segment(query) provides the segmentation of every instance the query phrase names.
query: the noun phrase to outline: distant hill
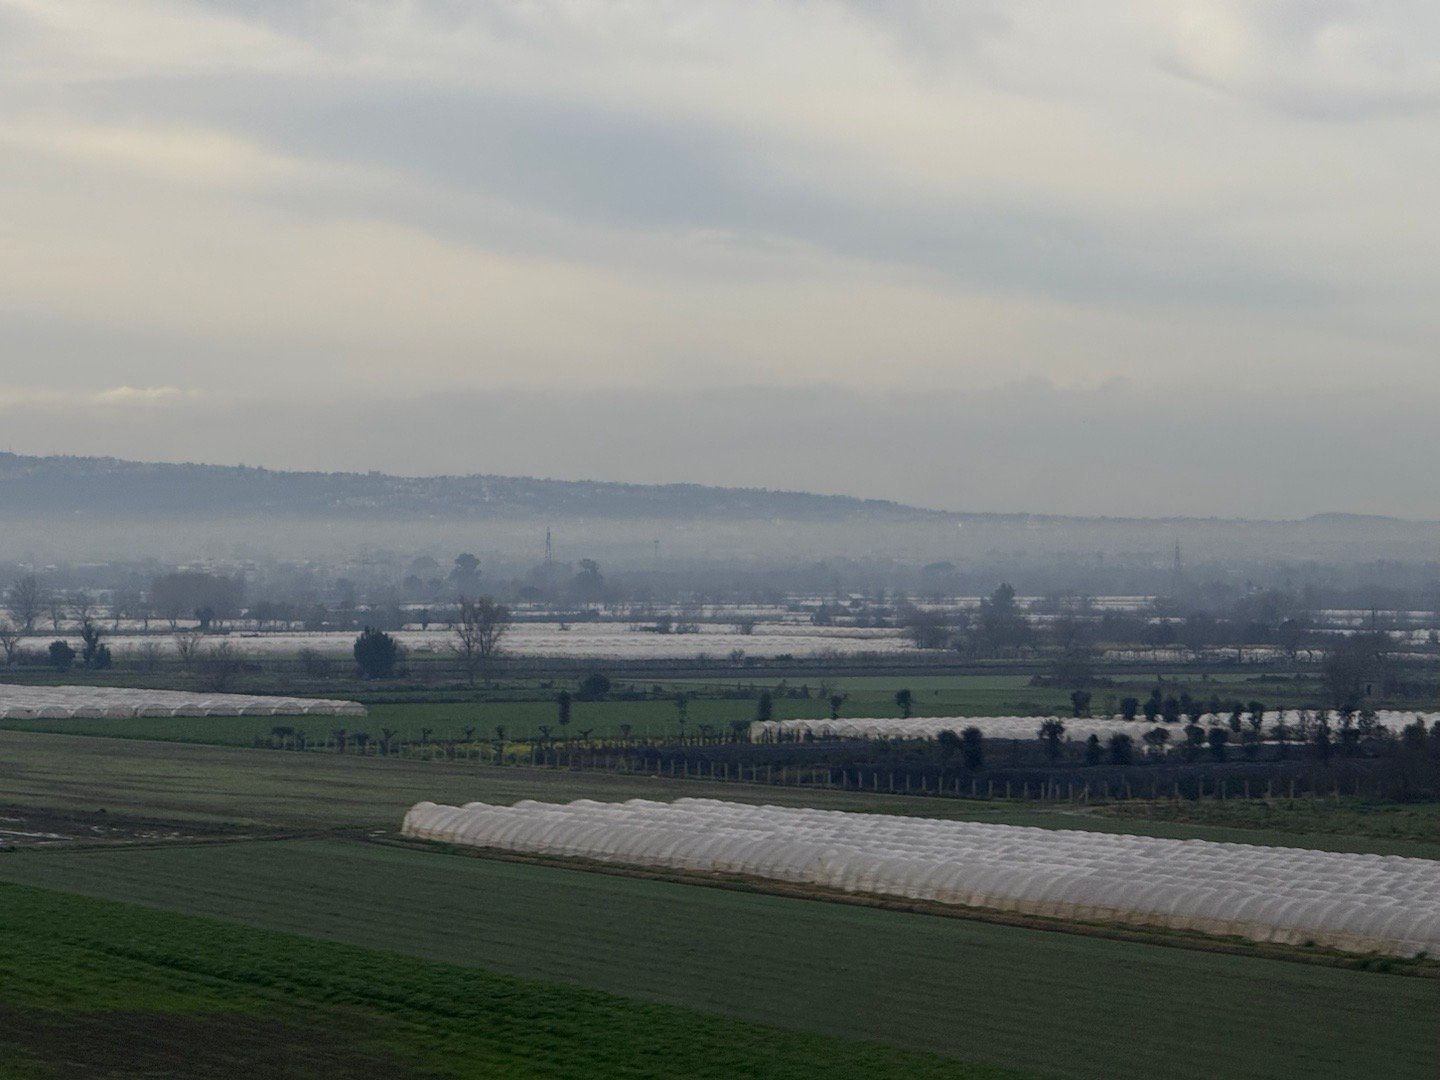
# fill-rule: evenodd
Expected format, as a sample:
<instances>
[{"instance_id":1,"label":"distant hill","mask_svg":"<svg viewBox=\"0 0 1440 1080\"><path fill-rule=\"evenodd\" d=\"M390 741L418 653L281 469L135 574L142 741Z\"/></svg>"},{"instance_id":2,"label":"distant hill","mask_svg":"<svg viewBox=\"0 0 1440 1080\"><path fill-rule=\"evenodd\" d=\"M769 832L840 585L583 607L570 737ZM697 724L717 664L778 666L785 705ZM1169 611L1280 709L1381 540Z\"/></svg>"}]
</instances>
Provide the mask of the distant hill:
<instances>
[{"instance_id":1,"label":"distant hill","mask_svg":"<svg viewBox=\"0 0 1440 1080\"><path fill-rule=\"evenodd\" d=\"M682 484L649 485L477 475L410 478L384 474L281 471L240 466L132 462L113 458L56 456L38 457L0 453L0 510L11 516L126 518L268 517L347 520L511 520L551 518L785 520L806 522L939 523L956 520L958 516L887 501L780 491Z\"/></svg>"},{"instance_id":2,"label":"distant hill","mask_svg":"<svg viewBox=\"0 0 1440 1080\"><path fill-rule=\"evenodd\" d=\"M673 566L686 559L738 565L763 560L822 563L825 559L948 561L1002 580L1018 576L1040 589L1075 587L1076 574L1035 570L1083 564L1091 591L1126 594L1159 588L1147 573L1160 567L1168 584L1177 542L1182 545L1186 567L1216 560L1228 567L1288 564L1305 577L1304 564L1375 564L1383 560L1440 566L1440 523L1329 513L1298 521L1192 518L1073 517L1020 513L956 513L910 507L897 502L759 489L555 480L487 475L404 477L375 473L322 473L199 464L144 463L108 458L0 454L0 557L43 563L58 559L193 559L200 552L237 559L261 555L320 559L375 550L485 550L494 558L535 559L551 526L565 558L592 556L614 566L652 566L662 549Z\"/></svg>"}]
</instances>

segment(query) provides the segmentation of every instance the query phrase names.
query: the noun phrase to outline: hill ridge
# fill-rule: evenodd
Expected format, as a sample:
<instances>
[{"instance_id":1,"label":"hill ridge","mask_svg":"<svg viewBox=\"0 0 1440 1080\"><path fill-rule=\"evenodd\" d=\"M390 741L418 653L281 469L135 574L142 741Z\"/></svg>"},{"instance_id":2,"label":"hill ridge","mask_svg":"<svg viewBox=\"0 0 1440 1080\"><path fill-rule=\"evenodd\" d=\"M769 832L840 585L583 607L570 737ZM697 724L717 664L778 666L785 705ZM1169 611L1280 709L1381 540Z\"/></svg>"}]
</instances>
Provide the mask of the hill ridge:
<instances>
[{"instance_id":1,"label":"hill ridge","mask_svg":"<svg viewBox=\"0 0 1440 1080\"><path fill-rule=\"evenodd\" d=\"M11 512L82 514L112 512L189 515L199 512L267 513L314 517L410 516L417 513L434 517L542 516L550 513L569 516L686 518L705 517L944 521L957 517L949 512L908 506L894 501L763 488L714 486L694 483L646 484L619 481L571 480L478 473L409 477L375 471L274 470L266 467L185 462L144 462L112 457L59 455L33 456L0 452L0 503Z\"/></svg>"}]
</instances>

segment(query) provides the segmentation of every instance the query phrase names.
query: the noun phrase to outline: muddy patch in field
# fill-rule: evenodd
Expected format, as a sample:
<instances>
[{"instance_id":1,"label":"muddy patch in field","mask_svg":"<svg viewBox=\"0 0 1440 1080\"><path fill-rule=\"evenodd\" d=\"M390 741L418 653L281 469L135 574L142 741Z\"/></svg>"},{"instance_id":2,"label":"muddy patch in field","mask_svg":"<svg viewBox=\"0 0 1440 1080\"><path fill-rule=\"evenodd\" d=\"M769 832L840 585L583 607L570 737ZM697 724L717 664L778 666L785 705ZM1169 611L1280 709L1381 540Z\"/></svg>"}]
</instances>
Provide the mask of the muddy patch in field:
<instances>
[{"instance_id":1,"label":"muddy patch in field","mask_svg":"<svg viewBox=\"0 0 1440 1080\"><path fill-rule=\"evenodd\" d=\"M106 1011L65 1014L43 1010L0 1007L0 1047L10 1060L0 1057L0 1065L25 1069L21 1075L50 1076L72 1080L226 1080L249 1076L271 1080L403 1080L420 1075L407 1063L388 1054L362 1049L363 1030L357 1024L354 1031L305 1029L238 1014L183 1015L163 1013Z\"/></svg>"},{"instance_id":2,"label":"muddy patch in field","mask_svg":"<svg viewBox=\"0 0 1440 1080\"><path fill-rule=\"evenodd\" d=\"M142 844L251 839L266 835L263 831L222 825L186 824L113 815L103 812L69 812L23 807L0 807L0 850L81 845Z\"/></svg>"}]
</instances>

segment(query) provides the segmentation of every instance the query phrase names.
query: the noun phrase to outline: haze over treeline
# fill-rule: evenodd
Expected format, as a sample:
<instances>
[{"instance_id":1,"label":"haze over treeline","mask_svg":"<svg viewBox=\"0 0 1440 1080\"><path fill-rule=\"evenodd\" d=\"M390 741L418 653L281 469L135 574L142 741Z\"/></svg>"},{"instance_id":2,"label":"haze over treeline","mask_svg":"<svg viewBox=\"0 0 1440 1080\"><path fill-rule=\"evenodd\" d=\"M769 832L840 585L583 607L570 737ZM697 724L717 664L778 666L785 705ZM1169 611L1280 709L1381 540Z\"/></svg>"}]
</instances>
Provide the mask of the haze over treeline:
<instances>
[{"instance_id":1,"label":"haze over treeline","mask_svg":"<svg viewBox=\"0 0 1440 1080\"><path fill-rule=\"evenodd\" d=\"M0 497L6 509L0 554L20 571L64 563L121 566L111 575L149 577L171 566L198 565L235 569L302 563L327 575L382 585L400 581L417 558L447 565L458 552L473 552L487 569L487 583L523 582L544 557L547 533L553 558L563 565L598 559L615 581L649 594L777 592L883 588L979 595L1008 580L1027 593L1074 592L1096 595L1241 594L1263 588L1331 590L1330 603L1391 606L1427 604L1439 575L1440 523L1336 514L1286 521L1189 518L1115 518L965 513L814 494L687 485L664 487L479 475L418 478L372 473L295 473L246 467L0 455Z\"/></svg>"},{"instance_id":2,"label":"haze over treeline","mask_svg":"<svg viewBox=\"0 0 1440 1080\"><path fill-rule=\"evenodd\" d=\"M1374 385L1339 393L1296 382L1280 397L1202 382L1162 393L1129 379L1086 388L1037 380L969 391L858 390L837 385L688 389L648 386L601 389L500 387L435 395L404 389L380 402L343 385L275 401L238 393L127 393L23 399L0 394L0 449L42 454L85 454L155 461L197 460L303 470L381 472L411 476L470 473L785 489L891 500L952 511L1067 514L1075 516L1303 518L1332 511L1440 520L1440 492L1430 480L1428 435L1433 410L1423 395Z\"/></svg>"}]
</instances>

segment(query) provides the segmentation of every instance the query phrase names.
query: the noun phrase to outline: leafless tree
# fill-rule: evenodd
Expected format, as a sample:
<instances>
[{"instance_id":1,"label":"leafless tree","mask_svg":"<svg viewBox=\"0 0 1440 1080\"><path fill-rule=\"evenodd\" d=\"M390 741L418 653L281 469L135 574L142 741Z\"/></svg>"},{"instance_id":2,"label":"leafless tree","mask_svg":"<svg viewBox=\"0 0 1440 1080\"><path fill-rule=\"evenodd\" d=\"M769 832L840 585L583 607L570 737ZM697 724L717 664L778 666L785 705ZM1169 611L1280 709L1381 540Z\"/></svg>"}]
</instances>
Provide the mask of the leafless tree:
<instances>
[{"instance_id":1,"label":"leafless tree","mask_svg":"<svg viewBox=\"0 0 1440 1080\"><path fill-rule=\"evenodd\" d=\"M203 635L195 631L186 631L174 634L174 641L181 668L186 671L192 670L198 657L203 639Z\"/></svg>"},{"instance_id":2,"label":"leafless tree","mask_svg":"<svg viewBox=\"0 0 1440 1080\"><path fill-rule=\"evenodd\" d=\"M140 644L136 651L136 661L141 670L149 672L156 670L159 665L162 650L160 644L153 640L146 640Z\"/></svg>"},{"instance_id":3,"label":"leafless tree","mask_svg":"<svg viewBox=\"0 0 1440 1080\"><path fill-rule=\"evenodd\" d=\"M68 596L68 606L74 622L82 626L92 621L95 611L94 601L90 594L83 590L76 590Z\"/></svg>"},{"instance_id":4,"label":"leafless tree","mask_svg":"<svg viewBox=\"0 0 1440 1080\"><path fill-rule=\"evenodd\" d=\"M950 639L950 631L945 615L939 611L906 605L901 612L900 620L903 630L904 636L920 649L940 649L946 647Z\"/></svg>"},{"instance_id":5,"label":"leafless tree","mask_svg":"<svg viewBox=\"0 0 1440 1080\"><path fill-rule=\"evenodd\" d=\"M498 655L502 639L511 625L510 609L485 596L473 601L462 598L458 602L458 613L453 628L456 640L451 643L451 647L472 685L477 671Z\"/></svg>"},{"instance_id":6,"label":"leafless tree","mask_svg":"<svg viewBox=\"0 0 1440 1080\"><path fill-rule=\"evenodd\" d=\"M215 644L208 650L200 654L198 664L206 689L216 692L224 691L243 666L242 655L229 641L222 641Z\"/></svg>"},{"instance_id":7,"label":"leafless tree","mask_svg":"<svg viewBox=\"0 0 1440 1080\"><path fill-rule=\"evenodd\" d=\"M166 594L162 596L157 590L156 597L152 602L152 607L155 614L167 622L172 631L177 630L180 618L186 613L181 600L176 596Z\"/></svg>"},{"instance_id":8,"label":"leafless tree","mask_svg":"<svg viewBox=\"0 0 1440 1080\"><path fill-rule=\"evenodd\" d=\"M53 632L60 632L65 616L68 604L66 598L62 593L56 591L48 594L47 600L48 612Z\"/></svg>"},{"instance_id":9,"label":"leafless tree","mask_svg":"<svg viewBox=\"0 0 1440 1080\"><path fill-rule=\"evenodd\" d=\"M237 617L243 603L244 577L230 577L195 571L180 571L156 577L151 583L150 596L154 611L167 620L173 631L181 618L193 615L204 624L213 621L222 624Z\"/></svg>"},{"instance_id":10,"label":"leafless tree","mask_svg":"<svg viewBox=\"0 0 1440 1080\"><path fill-rule=\"evenodd\" d=\"M36 621L43 612L45 605L45 591L35 576L30 575L15 581L5 595L5 605L16 624L27 633L32 632Z\"/></svg>"},{"instance_id":11,"label":"leafless tree","mask_svg":"<svg viewBox=\"0 0 1440 1080\"><path fill-rule=\"evenodd\" d=\"M12 665L26 634L23 629L8 621L0 622L0 651L3 651L6 665Z\"/></svg>"},{"instance_id":12,"label":"leafless tree","mask_svg":"<svg viewBox=\"0 0 1440 1080\"><path fill-rule=\"evenodd\" d=\"M122 620L128 617L138 617L141 600L139 593L131 589L117 589L112 593L111 604L112 630L119 631Z\"/></svg>"}]
</instances>

